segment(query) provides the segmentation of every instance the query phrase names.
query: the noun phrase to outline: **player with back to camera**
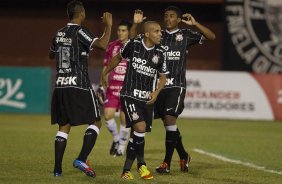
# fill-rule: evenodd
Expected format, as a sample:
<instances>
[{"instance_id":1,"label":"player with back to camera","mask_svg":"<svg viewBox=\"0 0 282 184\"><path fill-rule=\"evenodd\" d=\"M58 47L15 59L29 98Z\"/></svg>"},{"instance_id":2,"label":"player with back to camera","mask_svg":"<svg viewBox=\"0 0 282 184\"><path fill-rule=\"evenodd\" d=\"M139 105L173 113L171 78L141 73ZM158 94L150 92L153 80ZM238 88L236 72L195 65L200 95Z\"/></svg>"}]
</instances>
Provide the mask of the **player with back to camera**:
<instances>
[{"instance_id":1,"label":"player with back to camera","mask_svg":"<svg viewBox=\"0 0 282 184\"><path fill-rule=\"evenodd\" d=\"M76 126L85 124L88 125L84 135L83 144L79 155L73 162L73 166L84 172L87 176L94 177L97 175L87 162L87 158L94 146L101 126L98 100L91 86L88 74L88 59L90 50L94 47L102 49L106 49L110 37L112 22L112 15L107 12L103 14L102 20L105 25L105 30L101 38L97 38L85 28L81 26L85 18L85 10L83 5L80 1L74 0L67 4L67 11L69 22L67 25L57 31L52 41L49 56L52 59L56 58L56 71L57 69L55 88L53 92L51 108L51 120L52 124L59 124L59 129L55 138L55 153L54 176L57 177L62 175L62 161L67 142L68 136L72 126Z\"/></svg>"}]
</instances>

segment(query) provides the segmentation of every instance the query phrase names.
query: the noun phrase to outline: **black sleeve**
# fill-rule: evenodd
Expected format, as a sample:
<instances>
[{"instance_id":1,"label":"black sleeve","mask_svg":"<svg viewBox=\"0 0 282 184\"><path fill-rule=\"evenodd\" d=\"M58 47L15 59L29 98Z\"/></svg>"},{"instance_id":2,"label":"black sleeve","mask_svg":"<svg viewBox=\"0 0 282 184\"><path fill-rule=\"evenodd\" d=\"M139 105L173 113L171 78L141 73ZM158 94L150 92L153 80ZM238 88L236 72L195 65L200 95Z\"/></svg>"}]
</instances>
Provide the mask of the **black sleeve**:
<instances>
[{"instance_id":1,"label":"black sleeve","mask_svg":"<svg viewBox=\"0 0 282 184\"><path fill-rule=\"evenodd\" d=\"M187 47L188 45L188 47L193 45L197 43L202 44L202 41L201 43L203 35L200 33L195 31L189 30L191 29L187 29L183 32L185 32L185 36L187 40L188 43Z\"/></svg>"},{"instance_id":2,"label":"black sleeve","mask_svg":"<svg viewBox=\"0 0 282 184\"><path fill-rule=\"evenodd\" d=\"M120 55L121 53L122 58L126 59L130 57L130 55L133 51L134 47L133 46L133 40L131 39L129 39L123 46L120 50Z\"/></svg>"},{"instance_id":3,"label":"black sleeve","mask_svg":"<svg viewBox=\"0 0 282 184\"><path fill-rule=\"evenodd\" d=\"M94 41L98 39L97 37L96 37L90 32L85 28L82 27L82 28L78 30L78 39L84 46L90 50L92 45L94 42Z\"/></svg>"},{"instance_id":4,"label":"black sleeve","mask_svg":"<svg viewBox=\"0 0 282 184\"><path fill-rule=\"evenodd\" d=\"M163 74L168 74L168 72L166 62L166 56L165 52L161 53L160 54L160 62L159 62L157 70L158 70L158 73Z\"/></svg>"}]
</instances>

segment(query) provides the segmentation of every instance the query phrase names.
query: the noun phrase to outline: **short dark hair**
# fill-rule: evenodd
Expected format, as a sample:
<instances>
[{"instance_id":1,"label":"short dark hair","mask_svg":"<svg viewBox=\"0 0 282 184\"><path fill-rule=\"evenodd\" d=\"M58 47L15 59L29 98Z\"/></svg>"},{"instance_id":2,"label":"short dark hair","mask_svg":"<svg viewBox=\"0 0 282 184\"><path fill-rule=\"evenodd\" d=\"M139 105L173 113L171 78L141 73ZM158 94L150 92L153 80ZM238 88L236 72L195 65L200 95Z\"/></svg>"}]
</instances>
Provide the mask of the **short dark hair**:
<instances>
[{"instance_id":1,"label":"short dark hair","mask_svg":"<svg viewBox=\"0 0 282 184\"><path fill-rule=\"evenodd\" d=\"M78 7L84 8L83 3L81 1L75 0L70 1L67 5L67 14L69 19L72 20L74 18L75 18L76 13L78 13L77 8Z\"/></svg>"},{"instance_id":2,"label":"short dark hair","mask_svg":"<svg viewBox=\"0 0 282 184\"><path fill-rule=\"evenodd\" d=\"M128 30L130 30L132 26L132 23L130 21L126 20L121 20L118 26L126 26Z\"/></svg>"},{"instance_id":3,"label":"short dark hair","mask_svg":"<svg viewBox=\"0 0 282 184\"><path fill-rule=\"evenodd\" d=\"M173 11L178 15L176 16L180 17L182 16L182 12L180 8L175 6L169 6L163 11L165 12L169 11Z\"/></svg>"}]
</instances>

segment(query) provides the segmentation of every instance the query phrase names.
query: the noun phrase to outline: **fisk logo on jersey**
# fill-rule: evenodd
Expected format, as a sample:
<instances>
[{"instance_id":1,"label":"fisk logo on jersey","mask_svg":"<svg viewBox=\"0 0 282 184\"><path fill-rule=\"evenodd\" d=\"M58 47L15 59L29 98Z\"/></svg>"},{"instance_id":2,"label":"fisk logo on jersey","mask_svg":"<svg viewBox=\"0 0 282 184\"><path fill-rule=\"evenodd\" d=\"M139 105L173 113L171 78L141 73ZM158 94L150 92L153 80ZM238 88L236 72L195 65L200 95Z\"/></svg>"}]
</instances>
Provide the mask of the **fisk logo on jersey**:
<instances>
[{"instance_id":1,"label":"fisk logo on jersey","mask_svg":"<svg viewBox=\"0 0 282 184\"><path fill-rule=\"evenodd\" d=\"M71 77L73 76L69 77L58 77L56 83L58 85L77 85L76 81L77 77Z\"/></svg>"},{"instance_id":2,"label":"fisk logo on jersey","mask_svg":"<svg viewBox=\"0 0 282 184\"><path fill-rule=\"evenodd\" d=\"M167 78L166 80L166 84L165 85L167 86L175 84L174 83L174 78Z\"/></svg>"},{"instance_id":3,"label":"fisk logo on jersey","mask_svg":"<svg viewBox=\"0 0 282 184\"><path fill-rule=\"evenodd\" d=\"M146 66L147 62L146 60L140 58L134 57L133 56L133 60L132 64L133 68L137 71L136 72L152 77L154 77L156 72L156 69L155 69L150 66Z\"/></svg>"},{"instance_id":4,"label":"fisk logo on jersey","mask_svg":"<svg viewBox=\"0 0 282 184\"><path fill-rule=\"evenodd\" d=\"M136 97L143 99L148 99L150 94L150 91L143 91L136 89L134 89L133 95Z\"/></svg>"},{"instance_id":5,"label":"fisk logo on jersey","mask_svg":"<svg viewBox=\"0 0 282 184\"><path fill-rule=\"evenodd\" d=\"M174 78L166 78L166 82L165 86L173 85L174 83ZM159 82L159 79L158 80Z\"/></svg>"},{"instance_id":6,"label":"fisk logo on jersey","mask_svg":"<svg viewBox=\"0 0 282 184\"><path fill-rule=\"evenodd\" d=\"M87 40L90 42L92 42L92 39L84 32L83 31L81 28L78 32Z\"/></svg>"}]
</instances>

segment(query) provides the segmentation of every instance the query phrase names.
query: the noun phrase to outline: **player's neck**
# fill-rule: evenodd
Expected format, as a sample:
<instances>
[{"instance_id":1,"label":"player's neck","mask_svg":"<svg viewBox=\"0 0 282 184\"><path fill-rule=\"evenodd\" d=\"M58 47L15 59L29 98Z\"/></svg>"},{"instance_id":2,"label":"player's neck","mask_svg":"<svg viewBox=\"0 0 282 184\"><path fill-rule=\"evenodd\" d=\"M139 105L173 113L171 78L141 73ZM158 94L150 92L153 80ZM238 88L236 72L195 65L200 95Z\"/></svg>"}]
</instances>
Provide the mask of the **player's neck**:
<instances>
[{"instance_id":1,"label":"player's neck","mask_svg":"<svg viewBox=\"0 0 282 184\"><path fill-rule=\"evenodd\" d=\"M179 27L175 27L173 28L169 28L165 29L169 32L172 32L179 29L177 28Z\"/></svg>"},{"instance_id":2,"label":"player's neck","mask_svg":"<svg viewBox=\"0 0 282 184\"><path fill-rule=\"evenodd\" d=\"M73 19L69 22L71 23L81 25L82 21L81 23L81 20L77 19Z\"/></svg>"},{"instance_id":3,"label":"player's neck","mask_svg":"<svg viewBox=\"0 0 282 184\"><path fill-rule=\"evenodd\" d=\"M155 46L155 45L150 39L144 38L144 43L147 48L151 48Z\"/></svg>"}]
</instances>

